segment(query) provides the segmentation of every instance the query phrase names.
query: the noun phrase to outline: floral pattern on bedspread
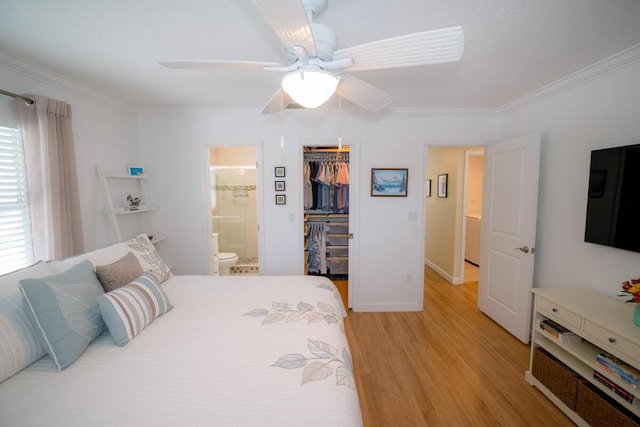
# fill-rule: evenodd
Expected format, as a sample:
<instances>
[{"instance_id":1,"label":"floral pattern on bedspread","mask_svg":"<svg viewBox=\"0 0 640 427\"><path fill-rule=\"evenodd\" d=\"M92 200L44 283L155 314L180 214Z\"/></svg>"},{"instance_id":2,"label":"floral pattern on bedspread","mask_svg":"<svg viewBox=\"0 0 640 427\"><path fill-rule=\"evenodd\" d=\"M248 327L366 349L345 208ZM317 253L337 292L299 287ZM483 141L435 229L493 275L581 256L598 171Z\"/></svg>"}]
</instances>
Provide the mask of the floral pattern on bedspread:
<instances>
[{"instance_id":1,"label":"floral pattern on bedspread","mask_svg":"<svg viewBox=\"0 0 640 427\"><path fill-rule=\"evenodd\" d=\"M328 290L332 292L334 296L335 299L339 301L341 300L340 294L335 285L330 284L326 283L321 283L315 287L320 288Z\"/></svg>"},{"instance_id":2,"label":"floral pattern on bedspread","mask_svg":"<svg viewBox=\"0 0 640 427\"><path fill-rule=\"evenodd\" d=\"M271 310L264 308L257 308L246 313L243 315L254 317L264 317L261 325L267 325L277 323L284 320L287 323L301 321L305 319L310 324L324 321L328 324L338 324L341 331L344 335L344 325L341 316L338 312L332 305L318 301L316 305L300 301L294 308L293 304L278 302L273 302Z\"/></svg>"},{"instance_id":3,"label":"floral pattern on bedspread","mask_svg":"<svg viewBox=\"0 0 640 427\"><path fill-rule=\"evenodd\" d=\"M301 385L314 381L319 381L330 377L335 371L336 385L341 385L356 390L356 385L353 373L352 361L349 352L346 348L342 348L342 358L338 357L339 352L338 349L323 341L308 339L308 348L311 355L307 356L301 353L290 353L283 356L276 361L272 366L287 369L294 369L303 368Z\"/></svg>"}]
</instances>

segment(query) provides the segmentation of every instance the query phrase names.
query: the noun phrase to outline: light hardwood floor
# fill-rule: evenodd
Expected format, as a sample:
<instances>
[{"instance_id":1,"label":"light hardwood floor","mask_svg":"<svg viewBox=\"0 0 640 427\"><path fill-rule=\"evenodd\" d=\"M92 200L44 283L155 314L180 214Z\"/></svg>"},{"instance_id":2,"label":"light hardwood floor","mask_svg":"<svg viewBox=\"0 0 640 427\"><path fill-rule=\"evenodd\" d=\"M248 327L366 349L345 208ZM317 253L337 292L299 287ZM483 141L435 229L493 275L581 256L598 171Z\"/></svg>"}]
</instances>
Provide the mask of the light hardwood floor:
<instances>
[{"instance_id":1,"label":"light hardwood floor","mask_svg":"<svg viewBox=\"0 0 640 427\"><path fill-rule=\"evenodd\" d=\"M556 427L573 426L572 422L538 391L524 380L524 373L529 364L529 346L520 342L477 309L477 282L468 282L460 286L451 285L431 269L425 266L425 300L423 312L403 313L362 313L350 312L346 322L346 329L351 347L361 407L365 426L552 426Z\"/></svg>"}]
</instances>

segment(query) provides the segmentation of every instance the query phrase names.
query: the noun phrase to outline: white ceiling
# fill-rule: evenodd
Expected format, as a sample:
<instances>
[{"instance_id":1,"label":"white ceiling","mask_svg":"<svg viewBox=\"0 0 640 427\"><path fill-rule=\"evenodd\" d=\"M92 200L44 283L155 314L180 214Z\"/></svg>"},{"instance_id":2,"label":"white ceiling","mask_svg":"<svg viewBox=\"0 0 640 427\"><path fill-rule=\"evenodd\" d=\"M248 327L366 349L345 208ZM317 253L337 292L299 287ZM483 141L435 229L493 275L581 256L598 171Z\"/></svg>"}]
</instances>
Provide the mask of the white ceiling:
<instances>
[{"instance_id":1,"label":"white ceiling","mask_svg":"<svg viewBox=\"0 0 640 427\"><path fill-rule=\"evenodd\" d=\"M160 60L213 59L265 61L288 63L280 43L249 0L0 0L0 49L42 66L136 108L261 108L279 87L280 74L262 71L236 70L170 70L157 65ZM505 104L583 68L640 43L640 0L330 0L327 9L315 20L336 30L340 48L410 33L461 25L465 34L465 49L461 63L353 73L358 77L389 93L395 99L390 107L475 108L494 108Z\"/></svg>"}]
</instances>

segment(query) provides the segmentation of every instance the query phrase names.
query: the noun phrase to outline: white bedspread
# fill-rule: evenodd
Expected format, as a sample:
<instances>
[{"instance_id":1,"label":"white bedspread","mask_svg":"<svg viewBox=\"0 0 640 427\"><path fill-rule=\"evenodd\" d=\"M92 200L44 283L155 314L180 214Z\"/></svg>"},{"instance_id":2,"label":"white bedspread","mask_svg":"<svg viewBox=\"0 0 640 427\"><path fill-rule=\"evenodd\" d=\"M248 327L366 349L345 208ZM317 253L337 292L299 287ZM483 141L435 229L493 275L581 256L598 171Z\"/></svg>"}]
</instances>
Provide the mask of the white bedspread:
<instances>
[{"instance_id":1,"label":"white bedspread","mask_svg":"<svg viewBox=\"0 0 640 427\"><path fill-rule=\"evenodd\" d=\"M0 385L0 426L259 426L360 426L362 422L343 321L344 308L337 292L329 280L315 276L175 276L162 285L175 308L154 321L125 347L116 346L107 332L95 340L77 361L65 370L57 374L50 358L46 356Z\"/></svg>"}]
</instances>

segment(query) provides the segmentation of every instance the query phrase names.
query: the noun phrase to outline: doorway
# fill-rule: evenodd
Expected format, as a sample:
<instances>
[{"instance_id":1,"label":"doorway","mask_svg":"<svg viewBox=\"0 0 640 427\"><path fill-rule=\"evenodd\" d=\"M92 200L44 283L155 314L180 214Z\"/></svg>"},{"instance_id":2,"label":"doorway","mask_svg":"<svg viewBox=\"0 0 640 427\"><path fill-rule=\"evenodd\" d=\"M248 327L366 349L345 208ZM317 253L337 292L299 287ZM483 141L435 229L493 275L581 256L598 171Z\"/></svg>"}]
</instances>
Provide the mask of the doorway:
<instances>
[{"instance_id":1,"label":"doorway","mask_svg":"<svg viewBox=\"0 0 640 427\"><path fill-rule=\"evenodd\" d=\"M218 248L211 248L211 259L215 253L236 254L237 260L229 269L229 274L257 275L259 271L258 246L258 203L257 180L257 148L253 146L208 146L209 170L208 176L209 184L210 214L212 235L217 237ZM215 275L214 264L210 259L210 273ZM213 239L212 246L216 243Z\"/></svg>"},{"instance_id":2,"label":"doorway","mask_svg":"<svg viewBox=\"0 0 640 427\"><path fill-rule=\"evenodd\" d=\"M353 201L355 196L356 172L353 162L357 147L353 144L345 144L339 148L333 141L311 141L303 143L301 156L303 177L303 213L304 257L303 268L304 274L327 276L335 283L346 307L353 307L355 288L353 279L355 252L354 237L354 210Z\"/></svg>"},{"instance_id":3,"label":"doorway","mask_svg":"<svg viewBox=\"0 0 640 427\"><path fill-rule=\"evenodd\" d=\"M480 250L480 235L482 211L482 199L484 146L463 147L459 146L426 146L426 152L425 237L425 263L451 283L457 285L468 281L477 282L480 274L479 254ZM442 191L443 180L445 180L446 191Z\"/></svg>"}]
</instances>

